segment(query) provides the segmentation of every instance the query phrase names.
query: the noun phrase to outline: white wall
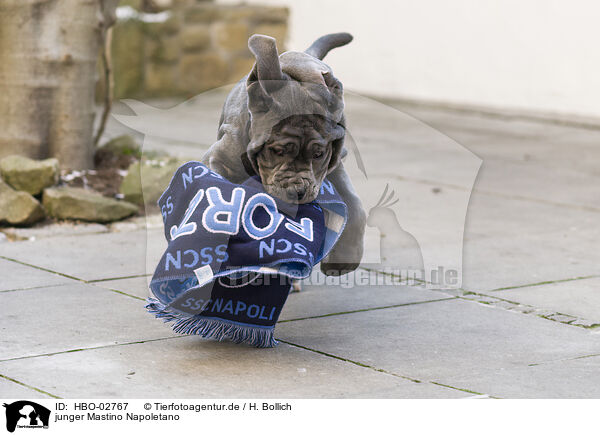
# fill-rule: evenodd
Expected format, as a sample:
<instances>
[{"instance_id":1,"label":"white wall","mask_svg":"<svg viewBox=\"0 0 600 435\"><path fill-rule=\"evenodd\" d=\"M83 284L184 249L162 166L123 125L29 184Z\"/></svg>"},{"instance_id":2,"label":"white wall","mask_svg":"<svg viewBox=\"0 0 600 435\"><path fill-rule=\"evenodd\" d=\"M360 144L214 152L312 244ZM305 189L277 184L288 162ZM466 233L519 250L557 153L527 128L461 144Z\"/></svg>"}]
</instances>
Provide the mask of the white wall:
<instances>
[{"instance_id":1,"label":"white wall","mask_svg":"<svg viewBox=\"0 0 600 435\"><path fill-rule=\"evenodd\" d=\"M473 105L600 117L600 2L591 0L312 0L247 0L248 3L286 5L291 9L289 49L303 50L317 37L330 32L349 31L356 38L349 46L333 51L326 59L347 88L366 94ZM237 3L233 0L219 0L223 3Z\"/></svg>"}]
</instances>

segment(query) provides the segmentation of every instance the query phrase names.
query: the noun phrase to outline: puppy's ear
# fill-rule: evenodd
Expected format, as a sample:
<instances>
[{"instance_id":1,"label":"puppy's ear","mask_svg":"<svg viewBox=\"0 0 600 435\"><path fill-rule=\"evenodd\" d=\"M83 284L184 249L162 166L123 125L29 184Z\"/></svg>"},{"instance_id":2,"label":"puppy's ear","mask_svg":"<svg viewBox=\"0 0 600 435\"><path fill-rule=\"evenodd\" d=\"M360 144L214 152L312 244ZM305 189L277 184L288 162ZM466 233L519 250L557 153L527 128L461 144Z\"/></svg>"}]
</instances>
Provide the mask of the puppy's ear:
<instances>
[{"instance_id":1,"label":"puppy's ear","mask_svg":"<svg viewBox=\"0 0 600 435\"><path fill-rule=\"evenodd\" d=\"M273 102L270 93L282 86L284 78L282 73L275 39L265 35L255 34L249 38L248 45L250 50L256 58L256 62L247 80L248 100L249 107L252 112L258 111L265 112Z\"/></svg>"},{"instance_id":2,"label":"puppy's ear","mask_svg":"<svg viewBox=\"0 0 600 435\"><path fill-rule=\"evenodd\" d=\"M337 124L335 128L339 131L338 138L332 141L332 153L327 170L327 174L328 174L335 170L340 163L343 156L344 147L345 129L343 126L345 123L344 117L342 117L342 125Z\"/></svg>"},{"instance_id":3,"label":"puppy's ear","mask_svg":"<svg viewBox=\"0 0 600 435\"><path fill-rule=\"evenodd\" d=\"M256 58L256 63L249 80L283 80L276 43L275 39L266 35L254 34L248 39L248 45L250 50Z\"/></svg>"},{"instance_id":4,"label":"puppy's ear","mask_svg":"<svg viewBox=\"0 0 600 435\"><path fill-rule=\"evenodd\" d=\"M337 168L341 161L343 147L344 141L344 137L337 139L332 142L332 153L327 170L327 174L329 174Z\"/></svg>"},{"instance_id":5,"label":"puppy's ear","mask_svg":"<svg viewBox=\"0 0 600 435\"><path fill-rule=\"evenodd\" d=\"M328 34L321 37L316 40L305 52L306 53L317 58L321 60L326 56L328 52L334 48L340 47L345 45L349 43L353 40L353 36L351 34L343 32L344 33L338 33Z\"/></svg>"}]
</instances>

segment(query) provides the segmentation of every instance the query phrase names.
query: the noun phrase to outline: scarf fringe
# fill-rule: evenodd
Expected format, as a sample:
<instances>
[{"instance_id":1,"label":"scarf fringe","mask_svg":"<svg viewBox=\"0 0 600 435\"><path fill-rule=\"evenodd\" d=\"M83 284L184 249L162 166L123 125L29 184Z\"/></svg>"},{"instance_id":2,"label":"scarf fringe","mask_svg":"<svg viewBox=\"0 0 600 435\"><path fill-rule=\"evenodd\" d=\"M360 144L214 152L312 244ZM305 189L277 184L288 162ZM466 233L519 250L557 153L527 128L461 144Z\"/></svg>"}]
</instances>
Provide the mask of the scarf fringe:
<instances>
[{"instance_id":1,"label":"scarf fringe","mask_svg":"<svg viewBox=\"0 0 600 435\"><path fill-rule=\"evenodd\" d=\"M220 341L229 340L235 343L246 343L253 346L261 348L268 348L278 346L278 341L273 337L274 328L270 329L232 323L222 319L206 318L198 316L192 316L186 315L173 311L156 299L149 298L145 307L150 313L154 314L156 318L162 319L165 323L174 322L172 326L174 332L183 334L194 335L199 335L203 338L210 339L214 339Z\"/></svg>"}]
</instances>

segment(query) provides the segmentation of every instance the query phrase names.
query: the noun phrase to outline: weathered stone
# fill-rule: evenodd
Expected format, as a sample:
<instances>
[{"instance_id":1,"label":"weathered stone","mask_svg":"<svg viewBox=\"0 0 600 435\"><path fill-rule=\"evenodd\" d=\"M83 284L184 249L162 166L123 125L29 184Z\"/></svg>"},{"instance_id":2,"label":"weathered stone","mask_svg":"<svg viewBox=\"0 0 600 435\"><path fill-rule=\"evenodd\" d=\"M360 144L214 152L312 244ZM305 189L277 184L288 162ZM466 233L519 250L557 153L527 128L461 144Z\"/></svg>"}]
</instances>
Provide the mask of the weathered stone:
<instances>
[{"instance_id":1,"label":"weathered stone","mask_svg":"<svg viewBox=\"0 0 600 435\"><path fill-rule=\"evenodd\" d=\"M255 27L253 33L262 34L270 36L276 39L277 45L280 52L284 51L285 42L287 35L287 26L285 23L277 24L270 23L268 24L262 24Z\"/></svg>"},{"instance_id":2,"label":"weathered stone","mask_svg":"<svg viewBox=\"0 0 600 435\"><path fill-rule=\"evenodd\" d=\"M44 189L43 200L43 204L47 211L48 215L60 219L73 219L94 222L110 222L122 219L136 213L138 209L134 204L105 197L95 192L80 188L62 187Z\"/></svg>"},{"instance_id":3,"label":"weathered stone","mask_svg":"<svg viewBox=\"0 0 600 435\"><path fill-rule=\"evenodd\" d=\"M140 146L131 136L127 135L122 135L112 139L103 145L102 148L106 150L110 151L115 154L129 155L140 156Z\"/></svg>"},{"instance_id":4,"label":"weathered stone","mask_svg":"<svg viewBox=\"0 0 600 435\"><path fill-rule=\"evenodd\" d=\"M141 11L142 9L142 0L120 0L119 5L119 7L128 6L129 6L137 10L137 11Z\"/></svg>"},{"instance_id":5,"label":"weathered stone","mask_svg":"<svg viewBox=\"0 0 600 435\"><path fill-rule=\"evenodd\" d=\"M180 85L185 91L192 92L198 92L225 84L228 76L228 63L217 53L210 52L199 54L188 54L183 56L180 65Z\"/></svg>"},{"instance_id":6,"label":"weathered stone","mask_svg":"<svg viewBox=\"0 0 600 435\"><path fill-rule=\"evenodd\" d=\"M174 65L164 64L147 64L145 79L146 87L146 91L154 95L163 95L171 93L171 94L177 89L176 68Z\"/></svg>"},{"instance_id":7,"label":"weathered stone","mask_svg":"<svg viewBox=\"0 0 600 435\"><path fill-rule=\"evenodd\" d=\"M132 164L123 180L119 191L124 195L124 199L133 203L141 205L145 203L151 205L155 204L158 199L168 185L176 169L185 162L174 158L163 158L150 161L144 160L141 165L139 161Z\"/></svg>"},{"instance_id":8,"label":"weathered stone","mask_svg":"<svg viewBox=\"0 0 600 435\"><path fill-rule=\"evenodd\" d=\"M134 96L140 93L143 89L144 51L144 38L143 23L138 20L130 19L132 20L120 21L114 26L113 35L112 48L113 70L115 79L114 88L114 93L115 99Z\"/></svg>"},{"instance_id":9,"label":"weathered stone","mask_svg":"<svg viewBox=\"0 0 600 435\"><path fill-rule=\"evenodd\" d=\"M173 6L173 0L152 0L148 1L146 0L143 5L143 11L151 13L157 13L165 11L171 9Z\"/></svg>"},{"instance_id":10,"label":"weathered stone","mask_svg":"<svg viewBox=\"0 0 600 435\"><path fill-rule=\"evenodd\" d=\"M264 23L283 23L287 22L289 15L289 9L285 7L260 7L260 21Z\"/></svg>"},{"instance_id":11,"label":"weathered stone","mask_svg":"<svg viewBox=\"0 0 600 435\"><path fill-rule=\"evenodd\" d=\"M251 5L222 5L218 10L218 18L229 21L233 21L246 20L255 23L275 23L286 22L289 15L289 10L284 7L270 7Z\"/></svg>"},{"instance_id":12,"label":"weathered stone","mask_svg":"<svg viewBox=\"0 0 600 435\"><path fill-rule=\"evenodd\" d=\"M0 174L5 181L16 190L23 191L33 195L37 195L45 188L53 185L58 182L58 160L54 158L39 161L33 160L23 156L15 155L4 157L0 162Z\"/></svg>"},{"instance_id":13,"label":"weathered stone","mask_svg":"<svg viewBox=\"0 0 600 435\"><path fill-rule=\"evenodd\" d=\"M20 191L16 191L0 179L0 223L7 223L13 225L29 225L41 220L44 218L44 211L39 202L28 193Z\"/></svg>"},{"instance_id":14,"label":"weathered stone","mask_svg":"<svg viewBox=\"0 0 600 435\"><path fill-rule=\"evenodd\" d=\"M211 3L202 3L185 9L185 23L210 23L214 21L218 18L219 14L219 6L215 5Z\"/></svg>"},{"instance_id":15,"label":"weathered stone","mask_svg":"<svg viewBox=\"0 0 600 435\"><path fill-rule=\"evenodd\" d=\"M216 45L224 50L233 51L239 50L242 51L248 51L248 40L249 34L248 25L243 22L234 22L230 23L224 22L218 22L213 25L213 34Z\"/></svg>"},{"instance_id":16,"label":"weathered stone","mask_svg":"<svg viewBox=\"0 0 600 435\"><path fill-rule=\"evenodd\" d=\"M196 0L172 0L174 9L180 9L185 7L190 6L196 3Z\"/></svg>"},{"instance_id":17,"label":"weathered stone","mask_svg":"<svg viewBox=\"0 0 600 435\"><path fill-rule=\"evenodd\" d=\"M253 67L256 59L250 57L246 58L240 57L236 57L232 62L232 68L230 74L230 82L233 83L237 81L246 75L249 74Z\"/></svg>"},{"instance_id":18,"label":"weathered stone","mask_svg":"<svg viewBox=\"0 0 600 435\"><path fill-rule=\"evenodd\" d=\"M153 39L148 39L145 46L147 55L149 60L156 63L174 63L179 59L181 51L179 38L175 37L158 37Z\"/></svg>"},{"instance_id":19,"label":"weathered stone","mask_svg":"<svg viewBox=\"0 0 600 435\"><path fill-rule=\"evenodd\" d=\"M174 35L179 31L181 26L181 22L177 14L171 14L165 21L159 22L149 23L145 23L145 32L149 35Z\"/></svg>"},{"instance_id":20,"label":"weathered stone","mask_svg":"<svg viewBox=\"0 0 600 435\"><path fill-rule=\"evenodd\" d=\"M264 7L247 5L221 5L218 11L218 18L222 20L233 21L245 20L254 21L260 20Z\"/></svg>"},{"instance_id":21,"label":"weathered stone","mask_svg":"<svg viewBox=\"0 0 600 435\"><path fill-rule=\"evenodd\" d=\"M137 204L143 204L143 197L141 183L140 166L140 162L135 162L129 167L127 175L123 179L119 191L123 196L125 200Z\"/></svg>"},{"instance_id":22,"label":"weathered stone","mask_svg":"<svg viewBox=\"0 0 600 435\"><path fill-rule=\"evenodd\" d=\"M194 50L200 50L205 48L210 45L210 36L209 27L204 25L193 25L195 26L190 26L183 29L180 35L181 45L184 49L189 51Z\"/></svg>"}]
</instances>

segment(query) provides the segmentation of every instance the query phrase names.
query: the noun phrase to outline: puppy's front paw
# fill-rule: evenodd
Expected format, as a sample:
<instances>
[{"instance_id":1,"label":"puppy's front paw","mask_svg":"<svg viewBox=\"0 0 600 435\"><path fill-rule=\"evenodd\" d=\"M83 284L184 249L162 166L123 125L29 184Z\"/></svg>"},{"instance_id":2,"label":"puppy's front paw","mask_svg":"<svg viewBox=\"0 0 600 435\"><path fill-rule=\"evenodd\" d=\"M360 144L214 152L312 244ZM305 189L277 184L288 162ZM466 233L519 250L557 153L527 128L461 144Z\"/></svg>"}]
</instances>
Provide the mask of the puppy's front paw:
<instances>
[{"instance_id":1,"label":"puppy's front paw","mask_svg":"<svg viewBox=\"0 0 600 435\"><path fill-rule=\"evenodd\" d=\"M363 253L363 242L366 223L366 215L359 201L354 206L349 208L354 211L350 216L348 223L340 238L326 258L322 261L320 266L323 273L329 276L337 276L346 274L355 270L359 265L362 259Z\"/></svg>"},{"instance_id":2,"label":"puppy's front paw","mask_svg":"<svg viewBox=\"0 0 600 435\"><path fill-rule=\"evenodd\" d=\"M321 271L328 276L337 276L349 273L356 269L359 265L362 258L363 250L362 242L350 247L344 246L343 240L340 240L325 259L320 264Z\"/></svg>"},{"instance_id":3,"label":"puppy's front paw","mask_svg":"<svg viewBox=\"0 0 600 435\"><path fill-rule=\"evenodd\" d=\"M338 276L346 274L351 272L356 269L359 265L359 263L329 263L321 262L320 268L323 273L328 276Z\"/></svg>"}]
</instances>

